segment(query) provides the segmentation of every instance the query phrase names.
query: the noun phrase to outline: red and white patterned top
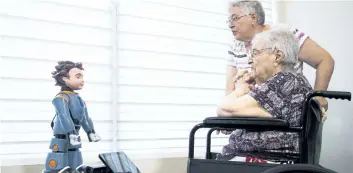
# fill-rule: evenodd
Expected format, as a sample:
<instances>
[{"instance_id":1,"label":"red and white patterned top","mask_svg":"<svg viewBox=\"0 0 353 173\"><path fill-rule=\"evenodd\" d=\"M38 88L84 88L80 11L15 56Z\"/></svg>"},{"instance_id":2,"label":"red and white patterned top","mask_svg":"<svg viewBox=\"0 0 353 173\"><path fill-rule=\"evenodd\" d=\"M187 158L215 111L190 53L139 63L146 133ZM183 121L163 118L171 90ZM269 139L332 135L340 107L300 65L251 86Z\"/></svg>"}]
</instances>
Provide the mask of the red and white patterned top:
<instances>
[{"instance_id":1,"label":"red and white patterned top","mask_svg":"<svg viewBox=\"0 0 353 173\"><path fill-rule=\"evenodd\" d=\"M228 52L228 56L227 60L229 65L236 67L238 70L241 69L249 69L250 65L248 64L248 60L250 55L249 52L251 48L251 46L250 42L244 42L236 40L234 40L234 41L230 46L230 48ZM296 28L291 27L288 25L280 24L281 27L285 27L292 31L295 35L299 42L300 48L301 48L304 42L309 36ZM297 73L302 73L303 69L303 62L299 61L298 62L295 66L295 69Z\"/></svg>"}]
</instances>

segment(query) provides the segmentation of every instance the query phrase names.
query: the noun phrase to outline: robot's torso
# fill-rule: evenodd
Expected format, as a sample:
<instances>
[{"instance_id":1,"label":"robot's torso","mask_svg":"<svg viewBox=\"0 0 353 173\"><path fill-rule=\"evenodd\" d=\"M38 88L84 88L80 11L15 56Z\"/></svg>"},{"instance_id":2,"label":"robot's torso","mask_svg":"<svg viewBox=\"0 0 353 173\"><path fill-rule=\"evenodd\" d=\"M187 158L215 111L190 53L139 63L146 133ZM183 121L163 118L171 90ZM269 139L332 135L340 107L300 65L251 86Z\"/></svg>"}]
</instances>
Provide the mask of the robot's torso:
<instances>
[{"instance_id":1,"label":"robot's torso","mask_svg":"<svg viewBox=\"0 0 353 173\"><path fill-rule=\"evenodd\" d=\"M54 120L54 124L53 129L54 136L57 135L61 135L74 134L78 135L81 127L88 133L93 132L93 124L87 113L87 108L85 103L77 93L70 91L60 91L57 95L53 100L53 104L56 110L56 116Z\"/></svg>"}]
</instances>

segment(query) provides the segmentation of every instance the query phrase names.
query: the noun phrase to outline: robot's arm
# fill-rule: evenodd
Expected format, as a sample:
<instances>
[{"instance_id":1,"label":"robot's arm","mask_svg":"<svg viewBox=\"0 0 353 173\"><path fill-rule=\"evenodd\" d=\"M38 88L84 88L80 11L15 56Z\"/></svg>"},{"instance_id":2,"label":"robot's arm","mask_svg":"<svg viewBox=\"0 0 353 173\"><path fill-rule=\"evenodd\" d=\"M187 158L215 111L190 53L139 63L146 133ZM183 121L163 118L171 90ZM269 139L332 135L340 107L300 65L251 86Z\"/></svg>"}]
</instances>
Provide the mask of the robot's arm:
<instances>
[{"instance_id":1,"label":"robot's arm","mask_svg":"<svg viewBox=\"0 0 353 173\"><path fill-rule=\"evenodd\" d=\"M81 123L82 127L87 134L88 136L89 141L92 142L92 141L96 142L100 140L100 138L96 133L94 129L94 127L92 119L89 117L86 105L85 103L84 116L83 121Z\"/></svg>"},{"instance_id":2,"label":"robot's arm","mask_svg":"<svg viewBox=\"0 0 353 173\"><path fill-rule=\"evenodd\" d=\"M91 119L88 115L87 107L85 107L84 112L84 117L82 122L81 123L82 127L87 134L91 133L95 133L94 128L94 127L93 123Z\"/></svg>"},{"instance_id":3,"label":"robot's arm","mask_svg":"<svg viewBox=\"0 0 353 173\"><path fill-rule=\"evenodd\" d=\"M60 126L56 128L60 128L60 131L64 131L67 134L76 134L75 131L75 127L71 117L70 114L68 102L65 98L65 97L58 95L57 98L56 96L52 102L55 108L56 112L56 119L55 126Z\"/></svg>"}]
</instances>

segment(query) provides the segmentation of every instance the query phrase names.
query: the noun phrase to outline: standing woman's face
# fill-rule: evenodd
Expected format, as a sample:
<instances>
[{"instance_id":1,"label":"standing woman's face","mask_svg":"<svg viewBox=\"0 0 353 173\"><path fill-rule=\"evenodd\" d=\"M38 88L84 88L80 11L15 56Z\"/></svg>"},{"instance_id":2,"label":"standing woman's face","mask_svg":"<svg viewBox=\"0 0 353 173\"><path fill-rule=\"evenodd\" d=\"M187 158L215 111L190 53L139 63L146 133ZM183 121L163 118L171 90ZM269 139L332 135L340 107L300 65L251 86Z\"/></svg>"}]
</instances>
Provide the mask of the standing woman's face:
<instances>
[{"instance_id":1,"label":"standing woman's face","mask_svg":"<svg viewBox=\"0 0 353 173\"><path fill-rule=\"evenodd\" d=\"M245 15L239 7L232 7L230 11L230 15L228 21L228 26L231 30L236 40L244 41L248 41L251 40L254 35L255 31L254 22L256 22L253 15Z\"/></svg>"}]
</instances>

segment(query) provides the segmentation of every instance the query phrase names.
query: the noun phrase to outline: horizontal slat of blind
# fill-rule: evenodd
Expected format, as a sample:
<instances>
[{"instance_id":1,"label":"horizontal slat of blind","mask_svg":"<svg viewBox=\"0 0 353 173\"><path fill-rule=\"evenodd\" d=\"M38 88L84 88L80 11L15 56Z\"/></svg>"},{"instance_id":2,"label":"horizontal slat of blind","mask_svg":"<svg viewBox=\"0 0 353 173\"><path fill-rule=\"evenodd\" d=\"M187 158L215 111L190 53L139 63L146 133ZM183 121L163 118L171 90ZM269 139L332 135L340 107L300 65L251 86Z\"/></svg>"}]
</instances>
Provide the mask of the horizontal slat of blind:
<instances>
[{"instance_id":1,"label":"horizontal slat of blind","mask_svg":"<svg viewBox=\"0 0 353 173\"><path fill-rule=\"evenodd\" d=\"M3 58L27 58L35 60L52 60L57 61L62 60L66 58L74 61L78 61L97 64L109 64L111 55L111 48L84 44L73 44L65 42L61 42L44 40L37 39L25 37L7 36L2 36L2 48L1 50Z\"/></svg>"},{"instance_id":2,"label":"horizontal slat of blind","mask_svg":"<svg viewBox=\"0 0 353 173\"><path fill-rule=\"evenodd\" d=\"M223 57L227 54L226 44L224 44L209 42L202 43L198 41L194 41L182 39L163 37L148 35L137 34L129 33L124 33L119 35L119 48L125 50L150 51L154 52L169 53L178 54L182 53L187 55L209 57Z\"/></svg>"},{"instance_id":3,"label":"horizontal slat of blind","mask_svg":"<svg viewBox=\"0 0 353 173\"><path fill-rule=\"evenodd\" d=\"M223 83L224 79L224 74L203 73L187 72L182 72L178 71L178 72L166 70L139 69L131 68L121 68L119 75L119 81L121 85L133 85L152 86L175 87L186 87L195 88L218 89L223 89L224 87Z\"/></svg>"},{"instance_id":4,"label":"horizontal slat of blind","mask_svg":"<svg viewBox=\"0 0 353 173\"><path fill-rule=\"evenodd\" d=\"M227 14L217 14L199 10L195 10L177 7L178 6L168 6L158 3L152 3L145 1L128 1L124 0L119 2L120 9L119 14L122 16L133 16L145 18L149 18L166 21L181 23L189 25L194 25L222 29L226 30L227 26L224 19Z\"/></svg>"},{"instance_id":5,"label":"horizontal slat of blind","mask_svg":"<svg viewBox=\"0 0 353 173\"><path fill-rule=\"evenodd\" d=\"M147 68L169 70L186 71L210 73L225 74L225 70L224 69L225 65L225 61L223 57L219 56L210 58L199 56L186 55L185 52L171 53L161 53L161 51L156 52L148 51L138 51L133 49L131 50L119 50L119 63L120 67Z\"/></svg>"},{"instance_id":6,"label":"horizontal slat of blind","mask_svg":"<svg viewBox=\"0 0 353 173\"><path fill-rule=\"evenodd\" d=\"M70 24L65 24L53 22L43 21L38 21L21 18L1 17L0 22L2 25L0 32L0 35L16 37L22 37L26 38L46 40L50 41L71 43L80 44L78 43L84 44L102 46L111 46L111 31L108 29L99 29L95 28L78 26Z\"/></svg>"},{"instance_id":7,"label":"horizontal slat of blind","mask_svg":"<svg viewBox=\"0 0 353 173\"><path fill-rule=\"evenodd\" d=\"M144 18L132 16L122 16L119 22L120 24L119 31L125 33L135 33L140 34L155 35L167 37L171 37L181 39L187 39L199 41L204 42L208 41L222 44L226 43L218 38L222 37L226 38L225 37L229 36L229 31L223 29L213 28L206 28L202 26L188 25L167 21L163 21L154 19ZM140 26L145 26L142 30ZM200 31L200 27L202 28Z\"/></svg>"},{"instance_id":8,"label":"horizontal slat of blind","mask_svg":"<svg viewBox=\"0 0 353 173\"><path fill-rule=\"evenodd\" d=\"M109 11L91 10L93 9L82 8L65 4L70 1L56 1L61 3L56 3L55 4L55 0L46 0L45 2L39 3L30 3L21 5L19 4L14 8L0 8L0 15L5 15L14 19L16 18L29 19L36 21L44 21L60 23L66 24L81 25L91 27L110 29L111 27L110 20L110 15ZM89 4L89 1L85 1L84 5L85 4ZM74 4L78 0L72 1ZM101 0L101 4L102 2L105 0ZM95 5L100 4L99 2Z\"/></svg>"},{"instance_id":9,"label":"horizontal slat of blind","mask_svg":"<svg viewBox=\"0 0 353 173\"><path fill-rule=\"evenodd\" d=\"M220 0L216 1L212 0L195 0L191 1L187 0L167 0L169 1L163 0L121 0L117 2L131 1L135 1L136 3L145 2L162 5L175 7L182 8L195 11L201 11L211 13L221 14L225 14L225 8L228 4L227 5L228 0Z\"/></svg>"}]
</instances>

